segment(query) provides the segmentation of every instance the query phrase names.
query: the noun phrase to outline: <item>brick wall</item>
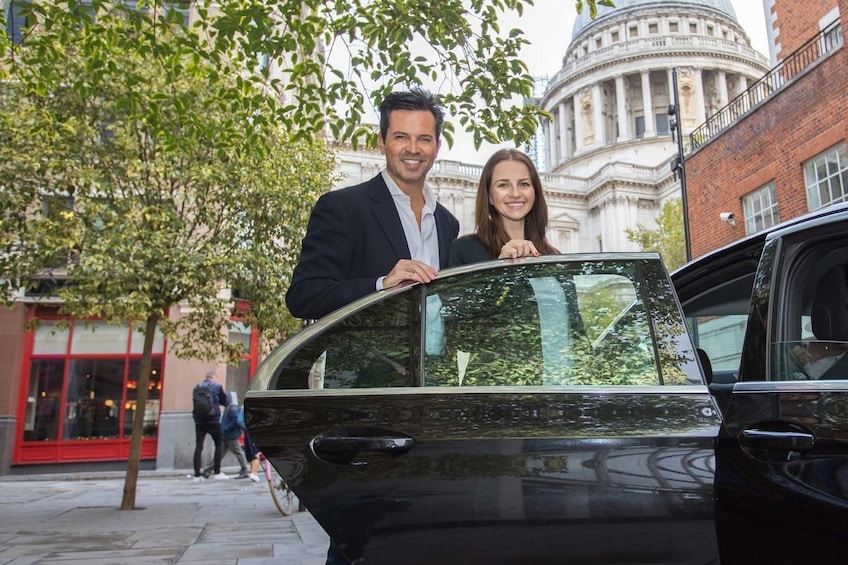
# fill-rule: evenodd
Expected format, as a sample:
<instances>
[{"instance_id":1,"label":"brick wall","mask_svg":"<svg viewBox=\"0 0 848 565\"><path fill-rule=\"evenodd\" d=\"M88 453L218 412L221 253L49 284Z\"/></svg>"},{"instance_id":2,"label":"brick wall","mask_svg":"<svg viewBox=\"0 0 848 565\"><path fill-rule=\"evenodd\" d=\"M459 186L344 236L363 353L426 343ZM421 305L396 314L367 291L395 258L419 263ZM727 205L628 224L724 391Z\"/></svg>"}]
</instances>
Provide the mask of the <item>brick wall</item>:
<instances>
[{"instance_id":1,"label":"brick wall","mask_svg":"<svg viewBox=\"0 0 848 565\"><path fill-rule=\"evenodd\" d=\"M776 17L774 22L775 42L781 49L777 55L778 62L800 47L818 30L819 20L830 12L838 4L837 0L774 0L772 10ZM846 11L840 10L844 16Z\"/></svg>"},{"instance_id":2,"label":"brick wall","mask_svg":"<svg viewBox=\"0 0 848 565\"><path fill-rule=\"evenodd\" d=\"M687 193L692 257L697 257L746 235L742 205L742 196L774 181L780 222L808 212L802 163L842 140L848 142L848 59L848 45L844 44L827 58L791 82L760 107L686 158ZM844 38L848 39L848 0L839 0ZM736 226L729 226L718 217L723 212L733 212L738 220ZM805 41L818 32L817 17ZM778 0L777 5L792 4L792 0Z\"/></svg>"}]
</instances>

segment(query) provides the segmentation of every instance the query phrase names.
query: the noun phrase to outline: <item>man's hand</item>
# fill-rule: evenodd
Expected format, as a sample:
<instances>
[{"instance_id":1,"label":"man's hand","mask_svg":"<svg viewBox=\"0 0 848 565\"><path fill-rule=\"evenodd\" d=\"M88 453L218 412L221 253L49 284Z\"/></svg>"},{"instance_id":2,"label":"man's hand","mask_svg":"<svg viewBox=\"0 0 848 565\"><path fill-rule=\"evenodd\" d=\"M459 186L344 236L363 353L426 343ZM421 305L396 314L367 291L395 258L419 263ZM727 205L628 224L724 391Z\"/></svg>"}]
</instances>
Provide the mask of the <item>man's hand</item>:
<instances>
[{"instance_id":1,"label":"man's hand","mask_svg":"<svg viewBox=\"0 0 848 565\"><path fill-rule=\"evenodd\" d=\"M509 241L503 246L499 255L498 259L518 258L532 256L537 258L540 254L531 241L527 240L514 239Z\"/></svg>"},{"instance_id":2,"label":"man's hand","mask_svg":"<svg viewBox=\"0 0 848 565\"><path fill-rule=\"evenodd\" d=\"M427 283L436 278L438 271L425 263L417 260L400 259L392 269L389 274L384 277L383 284L384 289L393 287L405 281L409 281Z\"/></svg>"}]
</instances>

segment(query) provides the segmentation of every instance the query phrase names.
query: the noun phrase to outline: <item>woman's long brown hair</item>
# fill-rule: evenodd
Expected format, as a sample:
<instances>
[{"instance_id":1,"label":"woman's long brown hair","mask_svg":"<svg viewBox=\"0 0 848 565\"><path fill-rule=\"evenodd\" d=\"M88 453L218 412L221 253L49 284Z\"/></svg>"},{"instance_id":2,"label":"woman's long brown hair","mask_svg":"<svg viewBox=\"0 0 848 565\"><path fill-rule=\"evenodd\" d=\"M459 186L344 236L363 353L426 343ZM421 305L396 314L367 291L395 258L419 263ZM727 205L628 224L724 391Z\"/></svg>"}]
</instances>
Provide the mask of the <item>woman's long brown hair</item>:
<instances>
[{"instance_id":1,"label":"woman's long brown hair","mask_svg":"<svg viewBox=\"0 0 848 565\"><path fill-rule=\"evenodd\" d=\"M497 258L502 248L510 239L505 230L501 216L490 202L490 189L495 166L502 161L513 160L523 162L528 168L535 195L533 207L524 220L524 238L532 242L542 255L560 253L548 243L545 233L548 219L548 210L539 174L532 160L524 153L516 149L501 149L492 155L484 166L478 186L475 205L475 214L476 234L493 258Z\"/></svg>"}]
</instances>

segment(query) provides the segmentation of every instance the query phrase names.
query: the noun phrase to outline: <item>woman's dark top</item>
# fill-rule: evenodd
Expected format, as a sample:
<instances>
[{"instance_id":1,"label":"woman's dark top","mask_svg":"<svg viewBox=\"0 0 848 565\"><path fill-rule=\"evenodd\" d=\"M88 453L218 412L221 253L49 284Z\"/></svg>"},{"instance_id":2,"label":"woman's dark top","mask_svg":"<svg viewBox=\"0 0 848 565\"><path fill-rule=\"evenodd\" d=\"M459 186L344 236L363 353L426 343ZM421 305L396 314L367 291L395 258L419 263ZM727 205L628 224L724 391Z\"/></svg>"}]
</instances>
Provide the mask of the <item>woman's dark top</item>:
<instances>
[{"instance_id":1,"label":"woman's dark top","mask_svg":"<svg viewBox=\"0 0 848 565\"><path fill-rule=\"evenodd\" d=\"M462 236L451 243L448 267L452 267L496 259L496 257L492 257L480 239L474 234Z\"/></svg>"}]
</instances>

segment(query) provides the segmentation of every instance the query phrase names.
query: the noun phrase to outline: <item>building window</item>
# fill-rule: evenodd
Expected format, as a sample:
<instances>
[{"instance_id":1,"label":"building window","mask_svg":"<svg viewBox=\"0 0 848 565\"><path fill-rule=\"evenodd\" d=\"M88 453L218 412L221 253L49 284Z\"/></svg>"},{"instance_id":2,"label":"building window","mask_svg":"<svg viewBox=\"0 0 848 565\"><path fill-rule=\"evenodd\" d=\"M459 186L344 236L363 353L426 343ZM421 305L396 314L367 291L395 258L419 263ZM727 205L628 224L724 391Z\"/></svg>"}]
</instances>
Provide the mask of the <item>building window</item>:
<instances>
[{"instance_id":1,"label":"building window","mask_svg":"<svg viewBox=\"0 0 848 565\"><path fill-rule=\"evenodd\" d=\"M644 116L637 116L635 119L635 136L640 139L645 137L645 120Z\"/></svg>"},{"instance_id":2,"label":"building window","mask_svg":"<svg viewBox=\"0 0 848 565\"><path fill-rule=\"evenodd\" d=\"M670 133L669 122L669 117L667 113L661 112L655 113L655 119L656 129L657 135L664 135Z\"/></svg>"},{"instance_id":3,"label":"building window","mask_svg":"<svg viewBox=\"0 0 848 565\"><path fill-rule=\"evenodd\" d=\"M767 185L748 194L743 197L743 207L746 231L746 234L752 234L763 230L777 224L779 221L774 182Z\"/></svg>"},{"instance_id":4,"label":"building window","mask_svg":"<svg viewBox=\"0 0 848 565\"><path fill-rule=\"evenodd\" d=\"M190 22L190 0L178 0L170 2L165 3L166 17L184 26L188 26Z\"/></svg>"},{"instance_id":5,"label":"building window","mask_svg":"<svg viewBox=\"0 0 848 565\"><path fill-rule=\"evenodd\" d=\"M679 23L677 22L670 22L669 25L669 31L672 33L678 33L679 31Z\"/></svg>"},{"instance_id":6,"label":"building window","mask_svg":"<svg viewBox=\"0 0 848 565\"><path fill-rule=\"evenodd\" d=\"M28 9L29 1L13 0L8 5L5 16L6 22L7 34L13 44L18 44L22 43L26 31L31 27L34 22L34 17L25 13Z\"/></svg>"},{"instance_id":7,"label":"building window","mask_svg":"<svg viewBox=\"0 0 848 565\"><path fill-rule=\"evenodd\" d=\"M595 39L595 46L596 50L601 49L603 45L602 40L603 39L599 37Z\"/></svg>"},{"instance_id":8,"label":"building window","mask_svg":"<svg viewBox=\"0 0 848 565\"><path fill-rule=\"evenodd\" d=\"M839 144L805 162L803 166L809 209L814 210L837 203L846 201L846 193L848 193L848 156L846 156L846 146L844 142L840 142Z\"/></svg>"},{"instance_id":9,"label":"building window","mask_svg":"<svg viewBox=\"0 0 848 565\"><path fill-rule=\"evenodd\" d=\"M639 36L638 27L636 26L630 26L629 29L629 37L634 38Z\"/></svg>"},{"instance_id":10,"label":"building window","mask_svg":"<svg viewBox=\"0 0 848 565\"><path fill-rule=\"evenodd\" d=\"M658 34L659 30L658 29L658 24L654 22L655 23L649 23L648 28L648 33L651 34Z\"/></svg>"},{"instance_id":11,"label":"building window","mask_svg":"<svg viewBox=\"0 0 848 565\"><path fill-rule=\"evenodd\" d=\"M698 28L697 23L693 22L689 24L689 30L690 34L697 35L698 31Z\"/></svg>"},{"instance_id":12,"label":"building window","mask_svg":"<svg viewBox=\"0 0 848 565\"><path fill-rule=\"evenodd\" d=\"M22 438L25 445L35 442L73 442L77 446L82 439L89 448L93 440L129 440L134 416L138 409L137 398L143 338L130 324L117 325L96 321L70 320L66 325L55 319L40 319L38 328L33 331ZM164 354L164 336L159 332L155 338L147 402L144 408L143 436L157 437L162 385L162 366ZM121 459L123 447L116 445L113 450L101 450L94 458ZM67 455L59 458L67 460Z\"/></svg>"},{"instance_id":13,"label":"building window","mask_svg":"<svg viewBox=\"0 0 848 565\"><path fill-rule=\"evenodd\" d=\"M706 32L707 36L713 37L715 35L715 31L713 26L711 25L707 25Z\"/></svg>"},{"instance_id":14,"label":"building window","mask_svg":"<svg viewBox=\"0 0 848 565\"><path fill-rule=\"evenodd\" d=\"M617 30L611 32L611 42L614 43L618 43L619 41L619 33Z\"/></svg>"}]
</instances>

